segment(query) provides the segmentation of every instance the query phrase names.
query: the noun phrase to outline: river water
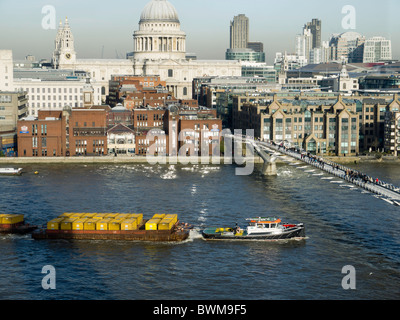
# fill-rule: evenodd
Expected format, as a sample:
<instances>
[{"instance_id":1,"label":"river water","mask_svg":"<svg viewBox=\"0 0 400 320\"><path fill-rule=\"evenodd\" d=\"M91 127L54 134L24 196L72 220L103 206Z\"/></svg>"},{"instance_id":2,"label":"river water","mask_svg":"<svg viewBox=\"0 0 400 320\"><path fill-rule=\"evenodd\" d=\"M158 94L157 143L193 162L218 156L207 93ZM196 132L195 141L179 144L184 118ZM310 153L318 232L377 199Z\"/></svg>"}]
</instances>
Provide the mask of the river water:
<instances>
[{"instance_id":1,"label":"river water","mask_svg":"<svg viewBox=\"0 0 400 320\"><path fill-rule=\"evenodd\" d=\"M227 300L319 300L400 299L400 209L359 189L350 189L346 184L322 179L321 172L313 167L278 165L278 177L262 177L256 169L250 176L236 176L234 166L200 165L165 165L151 166L147 164L117 165L26 165L22 177L0 177L1 213L23 213L29 223L42 225L64 212L100 212L143 213L147 219L155 213L178 213L181 221L196 225L188 241L179 244L134 242L88 241L37 241L28 236L0 236L1 257L0 262L0 300L41 300ZM288 222L304 222L308 239L279 242L206 242L199 237L201 228L211 226L245 225L245 219L252 216L277 216ZM353 168L400 186L400 166L395 164L361 164ZM42 267L52 265L56 271L56 290L42 289ZM357 273L354 279L356 290L344 290L342 267L352 265Z\"/></svg>"}]
</instances>

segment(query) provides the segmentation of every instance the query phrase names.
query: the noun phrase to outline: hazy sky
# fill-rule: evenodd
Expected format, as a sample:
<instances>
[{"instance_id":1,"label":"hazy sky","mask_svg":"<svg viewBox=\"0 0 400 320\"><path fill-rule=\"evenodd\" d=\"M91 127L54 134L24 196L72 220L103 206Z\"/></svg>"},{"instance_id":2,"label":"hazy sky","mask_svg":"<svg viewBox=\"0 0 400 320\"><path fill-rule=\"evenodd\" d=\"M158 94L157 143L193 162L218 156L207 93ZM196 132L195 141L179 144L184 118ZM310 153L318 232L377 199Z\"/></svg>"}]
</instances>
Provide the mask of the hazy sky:
<instances>
[{"instance_id":1,"label":"hazy sky","mask_svg":"<svg viewBox=\"0 0 400 320\"><path fill-rule=\"evenodd\" d=\"M182 29L187 35L187 52L197 53L199 59L224 59L226 49L229 47L229 24L235 15L242 13L250 18L250 41L263 41L268 63L272 62L276 52L281 51L294 52L295 35L301 33L304 24L314 18L321 19L323 40L329 40L331 34L349 31L356 31L368 37L380 35L392 40L394 58L400 59L400 20L398 14L400 7L400 0L329 0L184 0L170 0L178 12ZM30 54L40 58L51 58L57 30L46 30L42 28L42 21L45 16L42 12L42 8L47 5L55 6L57 23L67 16L75 39L75 48L79 58L100 58L104 51L104 58L125 57L126 52L133 51L133 32L137 30L141 12L149 0L117 0L111 1L93 0L0 0L0 49L13 49L14 59L21 59ZM346 30L342 28L342 21L345 16L341 10L346 5L352 5L356 10L356 30Z\"/></svg>"}]
</instances>

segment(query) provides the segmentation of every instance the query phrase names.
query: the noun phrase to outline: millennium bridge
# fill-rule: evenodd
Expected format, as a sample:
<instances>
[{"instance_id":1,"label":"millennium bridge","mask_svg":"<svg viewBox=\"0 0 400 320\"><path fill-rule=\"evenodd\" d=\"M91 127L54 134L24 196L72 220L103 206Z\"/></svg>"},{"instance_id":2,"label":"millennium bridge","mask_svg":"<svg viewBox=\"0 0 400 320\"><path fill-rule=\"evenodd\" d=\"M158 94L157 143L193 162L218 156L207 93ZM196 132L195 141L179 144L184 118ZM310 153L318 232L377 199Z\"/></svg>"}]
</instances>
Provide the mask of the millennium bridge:
<instances>
[{"instance_id":1,"label":"millennium bridge","mask_svg":"<svg viewBox=\"0 0 400 320\"><path fill-rule=\"evenodd\" d=\"M308 170L307 172L315 172L319 170L323 171L314 175L320 175L322 180L330 181L330 183L337 183L343 185L343 182L346 182L345 186L352 188L361 188L371 193L385 201L396 206L400 206L400 187L398 187L362 173L342 165L311 154L297 148L289 147L282 143L276 143L272 141L259 141L251 137L239 135L229 135L229 138L233 138L236 143L245 143L253 147L255 151L264 162L262 170L262 174L267 175L277 175L276 163L278 159L292 166L296 166L300 169L306 169L314 166L315 170ZM328 177L324 176L324 172L328 174ZM340 179L338 182L335 177Z\"/></svg>"}]
</instances>

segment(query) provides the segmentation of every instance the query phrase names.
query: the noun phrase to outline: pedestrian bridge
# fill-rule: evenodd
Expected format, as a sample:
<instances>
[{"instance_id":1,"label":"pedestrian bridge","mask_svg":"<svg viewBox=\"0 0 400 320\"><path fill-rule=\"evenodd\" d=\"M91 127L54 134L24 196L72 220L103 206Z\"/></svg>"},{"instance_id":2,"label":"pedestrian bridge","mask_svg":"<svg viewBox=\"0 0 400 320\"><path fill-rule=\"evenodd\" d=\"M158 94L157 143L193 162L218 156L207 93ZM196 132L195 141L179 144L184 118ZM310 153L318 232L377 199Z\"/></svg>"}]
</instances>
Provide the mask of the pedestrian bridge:
<instances>
[{"instance_id":1,"label":"pedestrian bridge","mask_svg":"<svg viewBox=\"0 0 400 320\"><path fill-rule=\"evenodd\" d=\"M400 206L400 188L389 183L382 181L378 178L369 176L345 166L332 162L321 157L308 154L294 148L288 148L281 144L277 144L273 142L258 141L251 137L241 136L231 136L236 140L240 140L254 147L255 152L263 159L264 163L262 171L264 175L277 175L276 162L278 159L292 166L296 166L300 169L305 169L311 166L316 168L315 171L319 170L328 173L331 177L322 177L324 173L320 173L321 180L325 180L331 183L337 183L343 185L343 181L347 182L346 186L350 188L361 188L381 199L396 206ZM334 177L341 179L341 181L334 181Z\"/></svg>"}]
</instances>

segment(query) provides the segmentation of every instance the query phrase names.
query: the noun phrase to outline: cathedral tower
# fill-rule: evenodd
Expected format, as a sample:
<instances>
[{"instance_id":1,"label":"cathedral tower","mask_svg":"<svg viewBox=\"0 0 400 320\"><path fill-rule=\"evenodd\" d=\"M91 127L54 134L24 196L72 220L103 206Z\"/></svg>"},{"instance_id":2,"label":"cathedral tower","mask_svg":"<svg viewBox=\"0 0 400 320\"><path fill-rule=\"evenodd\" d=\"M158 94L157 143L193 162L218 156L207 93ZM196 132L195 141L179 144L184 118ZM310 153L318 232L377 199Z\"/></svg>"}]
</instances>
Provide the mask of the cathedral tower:
<instances>
[{"instance_id":1,"label":"cathedral tower","mask_svg":"<svg viewBox=\"0 0 400 320\"><path fill-rule=\"evenodd\" d=\"M74 40L69 24L67 17L63 26L61 20L59 27L56 38L55 43L55 49L53 53L52 64L55 69L60 69L64 68L63 66L73 65L76 61L76 53L74 49Z\"/></svg>"}]
</instances>

